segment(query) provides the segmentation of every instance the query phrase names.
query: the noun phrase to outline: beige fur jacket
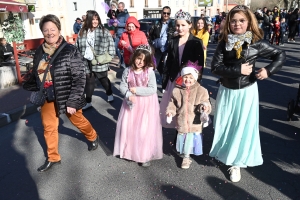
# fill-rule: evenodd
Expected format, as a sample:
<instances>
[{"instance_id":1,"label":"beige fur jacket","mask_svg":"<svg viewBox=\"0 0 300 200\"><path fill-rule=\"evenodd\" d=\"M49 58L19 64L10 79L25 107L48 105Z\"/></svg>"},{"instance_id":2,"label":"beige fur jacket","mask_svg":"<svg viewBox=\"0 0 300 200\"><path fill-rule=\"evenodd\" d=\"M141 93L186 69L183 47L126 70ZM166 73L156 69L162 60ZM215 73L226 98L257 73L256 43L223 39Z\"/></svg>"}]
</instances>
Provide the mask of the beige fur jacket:
<instances>
[{"instance_id":1,"label":"beige fur jacket","mask_svg":"<svg viewBox=\"0 0 300 200\"><path fill-rule=\"evenodd\" d=\"M203 125L200 120L200 107L205 103L208 108L207 113L209 114L211 111L211 104L210 104L208 91L197 82L189 88L185 88L181 86L177 85L175 87L170 101L166 110L166 114L170 113L173 116L177 115L177 129L178 133L191 133L198 132L202 133L202 127Z\"/></svg>"}]
</instances>

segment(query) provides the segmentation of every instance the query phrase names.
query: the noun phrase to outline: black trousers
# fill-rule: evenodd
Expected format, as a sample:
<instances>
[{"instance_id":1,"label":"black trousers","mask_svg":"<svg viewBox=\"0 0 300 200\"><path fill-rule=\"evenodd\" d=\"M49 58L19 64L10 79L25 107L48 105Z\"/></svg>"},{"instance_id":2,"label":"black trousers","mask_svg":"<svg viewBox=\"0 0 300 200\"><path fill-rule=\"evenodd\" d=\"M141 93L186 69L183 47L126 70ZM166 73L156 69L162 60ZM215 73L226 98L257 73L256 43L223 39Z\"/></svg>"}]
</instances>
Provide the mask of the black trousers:
<instances>
[{"instance_id":1,"label":"black trousers","mask_svg":"<svg viewBox=\"0 0 300 200\"><path fill-rule=\"evenodd\" d=\"M95 79L97 78L100 82L103 87L106 91L107 96L112 95L111 83L108 77L107 76L108 71L103 71L105 72L92 72L91 74L87 74L86 77L86 87L85 85L86 101L87 103L91 103L92 99L92 97L95 87Z\"/></svg>"},{"instance_id":2,"label":"black trousers","mask_svg":"<svg viewBox=\"0 0 300 200\"><path fill-rule=\"evenodd\" d=\"M162 53L160 49L155 49L155 56L157 67L157 69L161 76L163 73L164 68L165 64L164 62L166 55L167 57L167 50L163 52Z\"/></svg>"},{"instance_id":3,"label":"black trousers","mask_svg":"<svg viewBox=\"0 0 300 200\"><path fill-rule=\"evenodd\" d=\"M285 32L281 31L280 34L280 43L283 44L284 44L284 36Z\"/></svg>"}]
</instances>

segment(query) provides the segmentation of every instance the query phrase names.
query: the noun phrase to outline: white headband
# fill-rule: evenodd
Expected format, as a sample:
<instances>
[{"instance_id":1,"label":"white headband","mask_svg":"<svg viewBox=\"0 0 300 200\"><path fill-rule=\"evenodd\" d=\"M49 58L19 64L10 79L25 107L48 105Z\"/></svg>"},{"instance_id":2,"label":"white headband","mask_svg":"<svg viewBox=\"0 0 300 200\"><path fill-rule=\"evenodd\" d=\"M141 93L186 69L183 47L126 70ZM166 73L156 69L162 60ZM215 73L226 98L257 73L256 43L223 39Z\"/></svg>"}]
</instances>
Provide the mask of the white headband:
<instances>
[{"instance_id":1,"label":"white headband","mask_svg":"<svg viewBox=\"0 0 300 200\"><path fill-rule=\"evenodd\" d=\"M184 67L181 71L181 76L183 76L187 74L192 74L192 75L196 81L198 78L198 71L193 67Z\"/></svg>"}]
</instances>

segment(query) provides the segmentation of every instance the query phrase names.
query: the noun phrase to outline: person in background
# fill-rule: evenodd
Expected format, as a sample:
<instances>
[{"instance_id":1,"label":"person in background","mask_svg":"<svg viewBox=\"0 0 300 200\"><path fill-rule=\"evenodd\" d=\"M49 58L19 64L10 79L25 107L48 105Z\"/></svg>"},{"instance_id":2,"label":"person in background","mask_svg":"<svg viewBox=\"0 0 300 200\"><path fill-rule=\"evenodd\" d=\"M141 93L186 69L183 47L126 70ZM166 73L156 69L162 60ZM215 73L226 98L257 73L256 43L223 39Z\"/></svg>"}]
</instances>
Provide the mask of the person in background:
<instances>
[{"instance_id":1,"label":"person in background","mask_svg":"<svg viewBox=\"0 0 300 200\"><path fill-rule=\"evenodd\" d=\"M123 2L119 2L118 7L117 13L117 17L118 23L117 22L113 23L113 25L116 29L115 42L116 53L119 59L119 65L124 68L126 67L124 62L123 57L121 54L120 50L119 50L118 46L120 39L121 36L125 30L126 22L129 17L129 13L128 12L126 8L125 10L125 5Z\"/></svg>"},{"instance_id":2,"label":"person in background","mask_svg":"<svg viewBox=\"0 0 300 200\"><path fill-rule=\"evenodd\" d=\"M295 42L295 36L297 31L298 23L298 16L299 10L297 7L289 17L289 24L288 22L289 29L288 42Z\"/></svg>"},{"instance_id":3,"label":"person in background","mask_svg":"<svg viewBox=\"0 0 300 200\"><path fill-rule=\"evenodd\" d=\"M126 67L129 67L130 58L137 47L142 44L148 44L148 41L144 32L139 30L140 28L140 24L137 19L133 16L131 16L127 19L126 24L126 30L121 36L118 46L118 48L124 51L123 58L124 58L124 62Z\"/></svg>"},{"instance_id":4,"label":"person in background","mask_svg":"<svg viewBox=\"0 0 300 200\"><path fill-rule=\"evenodd\" d=\"M117 5L118 5L117 1L111 1L110 5L110 9L107 14L107 18L108 16L109 18L108 26L113 26L114 23L118 23L117 16Z\"/></svg>"},{"instance_id":5,"label":"person in background","mask_svg":"<svg viewBox=\"0 0 300 200\"><path fill-rule=\"evenodd\" d=\"M270 31L273 25L272 21L272 17L271 12L272 11L268 10L264 13L264 19L262 27L263 27L264 35L264 40L267 40L267 35L268 37L269 41L271 38L271 33Z\"/></svg>"},{"instance_id":6,"label":"person in background","mask_svg":"<svg viewBox=\"0 0 300 200\"><path fill-rule=\"evenodd\" d=\"M60 115L65 114L72 124L82 132L89 142L88 151L96 150L98 146L98 135L88 120L82 115L82 108L86 103L84 96L84 88L86 83L86 79L84 65L80 52L74 45L66 44L54 60L46 77L46 81L44 85L44 93L46 97L46 101L41 107L41 120L43 125L44 133L43 132L47 148L47 159L43 165L37 169L40 172L44 172L48 170L53 166L61 163L61 157L59 153L59 138L58 127L60 122L59 117ZM38 47L34 55L32 72L36 80L36 88L38 91L44 76L45 70L51 58L60 46L66 43L65 39L61 35L61 24L59 19L57 16L49 14L41 18L39 25L41 31L44 37L44 43Z\"/></svg>"},{"instance_id":7,"label":"person in background","mask_svg":"<svg viewBox=\"0 0 300 200\"><path fill-rule=\"evenodd\" d=\"M84 59L86 75L86 88L85 86L86 99L87 105L82 109L86 109L92 106L92 97L95 87L95 79L97 78L105 90L106 92L108 102L112 102L114 100L111 83L108 77L109 63L97 63L96 65L92 64L92 60L96 60L95 59L94 51L96 55L102 55L106 53L113 57L115 55L115 51L113 39L109 31L105 29L101 21L99 14L93 10L88 10L86 21L83 26L78 35L78 38L76 44L82 55Z\"/></svg>"},{"instance_id":8,"label":"person in background","mask_svg":"<svg viewBox=\"0 0 300 200\"><path fill-rule=\"evenodd\" d=\"M75 34L78 34L82 26L81 19L80 18L76 18L75 22L73 26L73 30Z\"/></svg>"},{"instance_id":9,"label":"person in background","mask_svg":"<svg viewBox=\"0 0 300 200\"><path fill-rule=\"evenodd\" d=\"M209 35L207 22L206 22L205 18L199 18L196 24L196 28L195 26L193 30L192 29L192 34L198 38L202 40L204 53L204 63L206 62L207 52L207 48L210 35Z\"/></svg>"},{"instance_id":10,"label":"person in background","mask_svg":"<svg viewBox=\"0 0 300 200\"><path fill-rule=\"evenodd\" d=\"M156 63L158 64L157 68L158 72L162 75L165 62L164 62L167 55L168 42L173 35L175 31L175 26L174 22L170 18L171 13L171 9L169 6L165 6L162 10L161 16L162 16L160 20L155 22L155 23L152 27L149 32L149 36L153 46L155 49L155 55Z\"/></svg>"},{"instance_id":11,"label":"person in background","mask_svg":"<svg viewBox=\"0 0 300 200\"><path fill-rule=\"evenodd\" d=\"M282 18L280 24L280 42L279 46L284 46L284 37L287 30L288 25L287 24L285 21L285 18Z\"/></svg>"},{"instance_id":12,"label":"person in background","mask_svg":"<svg viewBox=\"0 0 300 200\"><path fill-rule=\"evenodd\" d=\"M86 15L82 15L82 21L81 26L82 28L86 20Z\"/></svg>"},{"instance_id":13,"label":"person in background","mask_svg":"<svg viewBox=\"0 0 300 200\"><path fill-rule=\"evenodd\" d=\"M270 44L273 44L275 38L275 44L278 45L279 45L280 37L279 39L280 35L280 26L281 28L280 24L279 17L276 17L274 22L273 25L273 35L270 41L269 40Z\"/></svg>"},{"instance_id":14,"label":"person in background","mask_svg":"<svg viewBox=\"0 0 300 200\"><path fill-rule=\"evenodd\" d=\"M13 51L13 47L9 44L7 42L5 38L0 38L0 62L5 62L11 60L12 57L14 53Z\"/></svg>"},{"instance_id":15,"label":"person in background","mask_svg":"<svg viewBox=\"0 0 300 200\"><path fill-rule=\"evenodd\" d=\"M273 22L274 24L277 16L279 19L279 23L282 17L279 11L277 6L276 5L273 9Z\"/></svg>"}]
</instances>

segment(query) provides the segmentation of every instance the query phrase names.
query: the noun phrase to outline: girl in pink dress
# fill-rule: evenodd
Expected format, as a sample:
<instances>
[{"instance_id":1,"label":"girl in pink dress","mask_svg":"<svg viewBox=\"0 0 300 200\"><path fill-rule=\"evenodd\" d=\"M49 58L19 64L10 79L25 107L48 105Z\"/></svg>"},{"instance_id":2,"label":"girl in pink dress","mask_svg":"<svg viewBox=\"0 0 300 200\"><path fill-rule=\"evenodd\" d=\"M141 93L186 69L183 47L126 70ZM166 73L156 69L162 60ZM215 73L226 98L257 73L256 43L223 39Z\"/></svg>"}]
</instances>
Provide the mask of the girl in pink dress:
<instances>
[{"instance_id":1,"label":"girl in pink dress","mask_svg":"<svg viewBox=\"0 0 300 200\"><path fill-rule=\"evenodd\" d=\"M131 59L130 64L131 67L125 69L123 73L120 88L121 93L125 96L123 102L119 115L117 125L115 138L114 151L113 155L122 158L140 163L141 163L144 168L150 166L150 160L160 159L163 157L162 144L162 128L160 120L158 98L157 93L157 87L155 74L153 70L154 64L151 55L151 49L149 45L139 45L136 49Z\"/></svg>"}]
</instances>

